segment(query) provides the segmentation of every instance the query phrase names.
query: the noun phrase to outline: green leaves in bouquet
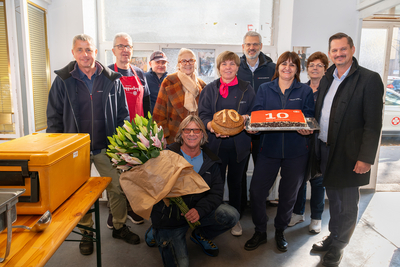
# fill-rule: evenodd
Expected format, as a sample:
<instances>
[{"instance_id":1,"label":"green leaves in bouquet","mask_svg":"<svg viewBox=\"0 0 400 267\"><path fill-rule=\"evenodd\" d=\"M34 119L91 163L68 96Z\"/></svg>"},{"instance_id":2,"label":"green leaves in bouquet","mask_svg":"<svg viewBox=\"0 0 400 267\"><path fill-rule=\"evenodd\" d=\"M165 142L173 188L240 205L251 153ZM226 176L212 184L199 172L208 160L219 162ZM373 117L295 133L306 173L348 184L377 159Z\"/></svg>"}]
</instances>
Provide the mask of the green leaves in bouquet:
<instances>
[{"instance_id":1,"label":"green leaves in bouquet","mask_svg":"<svg viewBox=\"0 0 400 267\"><path fill-rule=\"evenodd\" d=\"M119 169L128 170L135 165L144 163L151 158L158 157L166 142L163 135L163 130L154 122L150 113L148 113L148 119L138 115L130 122L125 120L123 126L116 128L116 133L112 136L108 138L110 144L108 147L107 154L111 159L114 165Z\"/></svg>"}]
</instances>

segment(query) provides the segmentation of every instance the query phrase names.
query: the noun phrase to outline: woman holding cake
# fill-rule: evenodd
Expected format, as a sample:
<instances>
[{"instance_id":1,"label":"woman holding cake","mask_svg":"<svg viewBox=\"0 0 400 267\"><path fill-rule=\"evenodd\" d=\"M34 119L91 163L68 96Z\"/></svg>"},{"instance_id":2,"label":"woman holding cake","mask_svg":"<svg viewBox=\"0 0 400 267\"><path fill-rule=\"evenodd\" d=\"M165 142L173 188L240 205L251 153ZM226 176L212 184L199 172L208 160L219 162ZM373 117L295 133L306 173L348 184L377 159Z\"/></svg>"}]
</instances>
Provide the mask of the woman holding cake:
<instances>
[{"instance_id":1,"label":"woman holding cake","mask_svg":"<svg viewBox=\"0 0 400 267\"><path fill-rule=\"evenodd\" d=\"M280 169L281 177L279 188L279 202L274 223L275 229L275 238L278 250L286 252L288 244L283 233L290 221L292 212L296 199L298 191L304 179L308 156L308 145L307 136L312 132L307 130L297 131L267 131L261 132L260 141L260 148L250 187L250 199L252 210L252 219L255 226L255 233L251 239L247 241L244 248L248 250L254 250L261 244L266 243L267 239L266 231L267 226L266 199ZM262 84L259 88L253 110L279 110L284 109L301 110L305 117L314 117L314 106L313 93L310 86L300 83L300 59L296 53L287 51L280 56L277 62L275 73L271 82Z\"/></svg>"},{"instance_id":2,"label":"woman holding cake","mask_svg":"<svg viewBox=\"0 0 400 267\"><path fill-rule=\"evenodd\" d=\"M311 207L311 222L309 226L309 232L317 234L321 231L321 219L324 208L325 201L325 189L322 184L323 180L323 176L318 176L310 180L311 190L310 209ZM307 70L310 80L306 84L312 88L314 95L314 100L316 100L318 93L318 88L320 81L324 75L329 65L328 57L323 52L315 52L308 58L307 65ZM306 199L307 179L305 179L299 190L296 203L295 204L290 222L288 226L293 226L305 220L304 216Z\"/></svg>"},{"instance_id":3,"label":"woman holding cake","mask_svg":"<svg viewBox=\"0 0 400 267\"><path fill-rule=\"evenodd\" d=\"M200 96L199 105L199 115L207 129L209 143L208 147L217 155L221 158L222 162L221 169L221 176L225 179L227 166L228 170L227 180L229 192L229 204L235 208L240 212L241 194L241 182L247 158L250 153L251 143L251 136L243 130L238 134L230 136L227 134L222 135L215 132L212 126L213 115L222 110L221 116L228 122L232 122L231 116L236 121L235 114L231 111L222 111L223 110L232 109L241 115L246 119L252 110L255 97L255 93L249 82L239 80L236 76L240 63L239 57L234 52L226 51L217 56L217 67L220 78L212 82L205 87ZM242 234L242 229L239 221L231 231L233 235L238 236Z\"/></svg>"},{"instance_id":4,"label":"woman holding cake","mask_svg":"<svg viewBox=\"0 0 400 267\"><path fill-rule=\"evenodd\" d=\"M153 119L157 122L158 126L163 126L164 136L169 144L173 143L180 124L185 117L189 114L198 114L198 104L200 92L206 85L201 79L197 78L195 71L197 68L196 57L193 51L185 48L182 48L179 52L178 57L177 72L169 75L165 78L161 85L154 109L153 114Z\"/></svg>"}]
</instances>

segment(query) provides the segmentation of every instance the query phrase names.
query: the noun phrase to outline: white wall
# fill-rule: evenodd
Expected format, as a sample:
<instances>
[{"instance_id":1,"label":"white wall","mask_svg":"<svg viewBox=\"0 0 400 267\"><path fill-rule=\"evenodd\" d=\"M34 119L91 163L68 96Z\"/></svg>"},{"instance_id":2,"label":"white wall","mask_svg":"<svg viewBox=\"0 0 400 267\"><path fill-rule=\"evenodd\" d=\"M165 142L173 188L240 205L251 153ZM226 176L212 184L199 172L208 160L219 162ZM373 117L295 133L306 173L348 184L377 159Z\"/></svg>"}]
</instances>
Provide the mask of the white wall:
<instances>
[{"instance_id":1,"label":"white wall","mask_svg":"<svg viewBox=\"0 0 400 267\"><path fill-rule=\"evenodd\" d=\"M68 64L73 58L71 51L72 45L72 38L76 35L84 32L83 15L82 0L54 0L48 7L47 13L48 25L48 41L50 57L51 79L53 81L55 77L54 71L62 68Z\"/></svg>"},{"instance_id":2,"label":"white wall","mask_svg":"<svg viewBox=\"0 0 400 267\"><path fill-rule=\"evenodd\" d=\"M357 9L357 0L340 0L332 1L310 0L294 0L292 34L292 46L310 46L307 50L307 57L318 50L327 54L328 50L328 41L330 36L338 32L343 32L349 35L355 43L356 48L358 48L361 24L360 25L359 15Z\"/></svg>"}]
</instances>

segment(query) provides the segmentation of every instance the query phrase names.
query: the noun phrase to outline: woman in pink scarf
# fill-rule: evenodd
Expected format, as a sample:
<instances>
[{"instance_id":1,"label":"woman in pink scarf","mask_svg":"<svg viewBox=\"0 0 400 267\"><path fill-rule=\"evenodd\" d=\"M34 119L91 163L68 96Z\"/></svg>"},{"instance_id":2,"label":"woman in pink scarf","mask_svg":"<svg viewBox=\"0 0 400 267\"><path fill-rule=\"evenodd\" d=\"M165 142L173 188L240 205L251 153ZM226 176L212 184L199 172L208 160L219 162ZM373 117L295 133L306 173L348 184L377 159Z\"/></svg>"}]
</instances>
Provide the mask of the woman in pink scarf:
<instances>
[{"instance_id":1,"label":"woman in pink scarf","mask_svg":"<svg viewBox=\"0 0 400 267\"><path fill-rule=\"evenodd\" d=\"M247 159L250 153L251 143L251 138L249 134L243 131L236 135L232 136L223 136L216 134L211 126L211 122L215 113L224 109L234 109L246 119L250 115L255 98L255 93L249 82L242 81L236 76L240 63L239 57L234 53L226 50L217 57L217 69L221 77L207 85L200 94L199 105L199 115L207 129L209 142L208 146L215 154L219 156L222 162L221 167L221 175L224 179L228 168L227 179L229 194L229 204L235 208L240 212L241 194L242 189L241 184L242 177ZM231 233L236 236L242 235L242 229L239 222L232 228Z\"/></svg>"}]
</instances>

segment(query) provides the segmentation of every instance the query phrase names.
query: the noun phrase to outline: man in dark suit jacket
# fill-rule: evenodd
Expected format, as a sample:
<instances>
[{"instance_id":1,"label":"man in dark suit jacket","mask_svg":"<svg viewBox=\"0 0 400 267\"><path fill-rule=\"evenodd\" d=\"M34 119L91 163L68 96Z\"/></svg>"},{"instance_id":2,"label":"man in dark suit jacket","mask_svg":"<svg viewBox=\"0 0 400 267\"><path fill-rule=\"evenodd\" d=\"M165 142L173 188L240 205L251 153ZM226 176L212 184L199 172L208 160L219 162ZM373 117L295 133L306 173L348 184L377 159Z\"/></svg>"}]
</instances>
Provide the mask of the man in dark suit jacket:
<instances>
[{"instance_id":1,"label":"man in dark suit jacket","mask_svg":"<svg viewBox=\"0 0 400 267\"><path fill-rule=\"evenodd\" d=\"M359 187L369 183L371 166L375 160L382 124L382 115L384 87L379 74L359 66L357 61L353 56L355 49L351 37L343 33L337 33L329 38L329 56L334 65L329 68L320 83L319 94L316 103L315 116L319 121L322 130L316 135L315 146L315 152L311 156L311 165L312 177L319 172L324 175L324 184L329 201L330 218L329 227L330 235L322 241L313 245L313 250L320 251L328 251L324 256L322 264L326 266L338 266L343 256L343 251L349 242L355 228L358 215Z\"/></svg>"}]
</instances>

